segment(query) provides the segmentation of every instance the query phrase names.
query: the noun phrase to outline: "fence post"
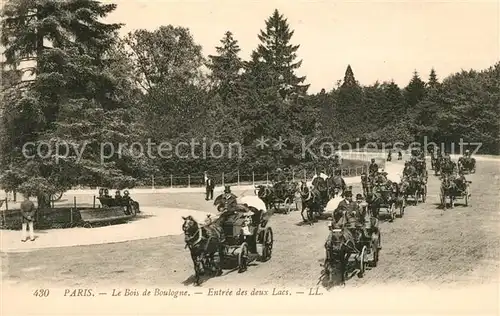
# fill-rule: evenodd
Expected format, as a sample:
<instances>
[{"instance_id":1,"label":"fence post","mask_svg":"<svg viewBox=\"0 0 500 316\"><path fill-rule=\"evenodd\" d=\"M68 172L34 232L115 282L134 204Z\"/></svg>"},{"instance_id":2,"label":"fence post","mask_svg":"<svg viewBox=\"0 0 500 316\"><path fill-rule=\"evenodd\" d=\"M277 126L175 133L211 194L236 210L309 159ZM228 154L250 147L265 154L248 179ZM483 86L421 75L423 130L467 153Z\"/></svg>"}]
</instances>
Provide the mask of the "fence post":
<instances>
[{"instance_id":1,"label":"fence post","mask_svg":"<svg viewBox=\"0 0 500 316\"><path fill-rule=\"evenodd\" d=\"M266 185L268 185L269 181L269 174L270 173L266 172Z\"/></svg>"},{"instance_id":2,"label":"fence post","mask_svg":"<svg viewBox=\"0 0 500 316\"><path fill-rule=\"evenodd\" d=\"M190 176L188 173L188 188L190 188Z\"/></svg>"},{"instance_id":3,"label":"fence post","mask_svg":"<svg viewBox=\"0 0 500 316\"><path fill-rule=\"evenodd\" d=\"M240 173L238 168L237 173L237 185L239 188L240 184Z\"/></svg>"},{"instance_id":4,"label":"fence post","mask_svg":"<svg viewBox=\"0 0 500 316\"><path fill-rule=\"evenodd\" d=\"M224 181L224 172L222 172L222 184L223 188L225 184Z\"/></svg>"},{"instance_id":5,"label":"fence post","mask_svg":"<svg viewBox=\"0 0 500 316\"><path fill-rule=\"evenodd\" d=\"M155 188L155 182L154 175L152 175L152 190L156 189Z\"/></svg>"},{"instance_id":6,"label":"fence post","mask_svg":"<svg viewBox=\"0 0 500 316\"><path fill-rule=\"evenodd\" d=\"M253 170L252 173L252 185L255 186L255 175Z\"/></svg>"},{"instance_id":7,"label":"fence post","mask_svg":"<svg viewBox=\"0 0 500 316\"><path fill-rule=\"evenodd\" d=\"M173 176L171 173L170 178L170 187L173 188Z\"/></svg>"}]
</instances>

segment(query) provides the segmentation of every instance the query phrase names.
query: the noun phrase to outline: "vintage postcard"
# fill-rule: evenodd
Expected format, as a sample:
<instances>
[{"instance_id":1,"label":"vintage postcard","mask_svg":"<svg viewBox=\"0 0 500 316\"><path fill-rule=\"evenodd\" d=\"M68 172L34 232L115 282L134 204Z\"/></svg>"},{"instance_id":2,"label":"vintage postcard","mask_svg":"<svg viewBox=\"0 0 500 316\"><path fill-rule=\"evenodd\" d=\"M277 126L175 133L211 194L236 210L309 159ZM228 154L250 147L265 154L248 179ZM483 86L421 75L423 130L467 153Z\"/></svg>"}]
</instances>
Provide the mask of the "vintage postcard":
<instances>
[{"instance_id":1,"label":"vintage postcard","mask_svg":"<svg viewBox=\"0 0 500 316\"><path fill-rule=\"evenodd\" d=\"M499 315L500 235L500 1L350 1L94 0L3 0L1 21L0 186L1 314L10 316L33 315L221 315Z\"/></svg>"}]
</instances>

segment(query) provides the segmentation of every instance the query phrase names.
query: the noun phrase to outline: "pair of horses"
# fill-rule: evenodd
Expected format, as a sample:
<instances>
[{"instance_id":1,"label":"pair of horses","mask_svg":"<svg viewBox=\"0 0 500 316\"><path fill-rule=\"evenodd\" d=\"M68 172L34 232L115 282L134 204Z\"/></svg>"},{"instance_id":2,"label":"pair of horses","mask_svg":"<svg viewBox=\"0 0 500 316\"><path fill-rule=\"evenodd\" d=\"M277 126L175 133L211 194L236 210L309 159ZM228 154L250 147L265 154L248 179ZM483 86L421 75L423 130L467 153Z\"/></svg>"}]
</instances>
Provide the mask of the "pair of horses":
<instances>
[{"instance_id":1,"label":"pair of horses","mask_svg":"<svg viewBox=\"0 0 500 316\"><path fill-rule=\"evenodd\" d=\"M296 195L299 194L302 204L301 215L304 221L312 221L314 213L321 213L324 208L330 199L340 195L346 190L346 185L341 176L337 175L335 176L331 176L325 179L319 176L312 180L312 187L308 186L306 181L301 181L300 184L292 182L284 184L283 192L285 193L280 196L277 192L276 188L263 185L256 186L256 194L266 205L268 209L272 208L277 209L277 205L282 202L290 204L294 200ZM305 211L307 214L307 220L304 216Z\"/></svg>"},{"instance_id":2,"label":"pair of horses","mask_svg":"<svg viewBox=\"0 0 500 316\"><path fill-rule=\"evenodd\" d=\"M451 208L454 208L456 198L464 198L466 207L468 204L469 193L468 190L468 185L473 182L463 179L459 178L455 178L448 174L443 174L441 178L440 194L441 206L445 209L447 205L446 200L449 199Z\"/></svg>"},{"instance_id":3,"label":"pair of horses","mask_svg":"<svg viewBox=\"0 0 500 316\"><path fill-rule=\"evenodd\" d=\"M427 187L426 180L425 176L419 175L413 175L409 176L404 176L400 184L400 191L401 195L406 202L408 197L412 197L416 205L421 199L424 204L426 199L427 193Z\"/></svg>"}]
</instances>

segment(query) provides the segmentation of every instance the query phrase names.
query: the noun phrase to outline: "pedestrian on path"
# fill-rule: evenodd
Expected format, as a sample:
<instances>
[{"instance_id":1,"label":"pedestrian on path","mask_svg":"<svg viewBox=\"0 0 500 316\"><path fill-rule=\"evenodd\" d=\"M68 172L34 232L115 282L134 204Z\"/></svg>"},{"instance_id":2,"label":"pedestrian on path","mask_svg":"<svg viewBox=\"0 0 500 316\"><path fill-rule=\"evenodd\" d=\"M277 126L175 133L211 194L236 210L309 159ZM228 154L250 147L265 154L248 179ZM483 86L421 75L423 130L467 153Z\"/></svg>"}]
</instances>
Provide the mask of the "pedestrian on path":
<instances>
[{"instance_id":1,"label":"pedestrian on path","mask_svg":"<svg viewBox=\"0 0 500 316\"><path fill-rule=\"evenodd\" d=\"M34 230L34 220L36 209L34 204L27 195L24 200L20 205L22 218L22 237L21 241L26 243L27 239L27 231L29 228L29 236L31 241L35 241Z\"/></svg>"},{"instance_id":2,"label":"pedestrian on path","mask_svg":"<svg viewBox=\"0 0 500 316\"><path fill-rule=\"evenodd\" d=\"M213 179L206 173L205 176L206 194L206 200L212 200L215 186Z\"/></svg>"}]
</instances>

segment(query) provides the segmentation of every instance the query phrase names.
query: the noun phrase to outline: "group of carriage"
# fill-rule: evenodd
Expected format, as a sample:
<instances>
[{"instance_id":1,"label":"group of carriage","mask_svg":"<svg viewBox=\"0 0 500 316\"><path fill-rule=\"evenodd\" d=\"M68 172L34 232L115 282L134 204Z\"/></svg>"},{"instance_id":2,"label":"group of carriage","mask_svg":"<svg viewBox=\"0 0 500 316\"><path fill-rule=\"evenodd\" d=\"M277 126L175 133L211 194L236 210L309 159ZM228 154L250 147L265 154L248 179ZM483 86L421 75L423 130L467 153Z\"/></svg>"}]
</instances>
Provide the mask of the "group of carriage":
<instances>
[{"instance_id":1,"label":"group of carriage","mask_svg":"<svg viewBox=\"0 0 500 316\"><path fill-rule=\"evenodd\" d=\"M184 219L183 229L186 237L186 247L190 248L195 269L196 283L199 283L200 276L208 269L216 275L221 273L220 263L228 259L237 259L238 272L246 271L250 261L257 259L265 262L271 258L273 243L273 229L268 226L266 217L262 210L284 210L286 214L295 209L307 210L307 220L311 220L315 212L321 213L332 198L342 197L347 188L343 179L335 176L323 177L317 176L310 187L304 180L300 183L287 182L270 185L255 185L255 195L265 204L260 208L244 204L237 204L235 195L221 195L214 203L222 214L234 209L222 224L217 225L217 220L208 222L204 225L200 225L190 216ZM403 176L400 183L388 180L378 181L382 173L361 176L364 199L362 208L366 220L351 227L333 227L325 245L327 255L324 264L324 276L330 281L334 280L339 271L342 282L345 282L349 263L354 259L359 277L362 277L367 266L377 266L381 244L381 234L378 224L381 210L385 210L392 221L396 218L404 215L406 204L412 201L416 204L420 202L425 203L427 194L427 168L424 159L418 156L410 161L417 173ZM450 194L442 184L442 198ZM214 259L214 253L219 253L219 261ZM469 195L467 187L465 195L466 203ZM445 174L443 183L448 181ZM356 202L350 205L361 205ZM462 161L462 166L467 166Z\"/></svg>"},{"instance_id":2,"label":"group of carriage","mask_svg":"<svg viewBox=\"0 0 500 316\"><path fill-rule=\"evenodd\" d=\"M467 174L476 173L476 159L468 155L467 155L459 158L457 164L458 171ZM441 174L442 168L445 161L445 157L444 157L438 152L431 152L431 168L436 176Z\"/></svg>"}]
</instances>

